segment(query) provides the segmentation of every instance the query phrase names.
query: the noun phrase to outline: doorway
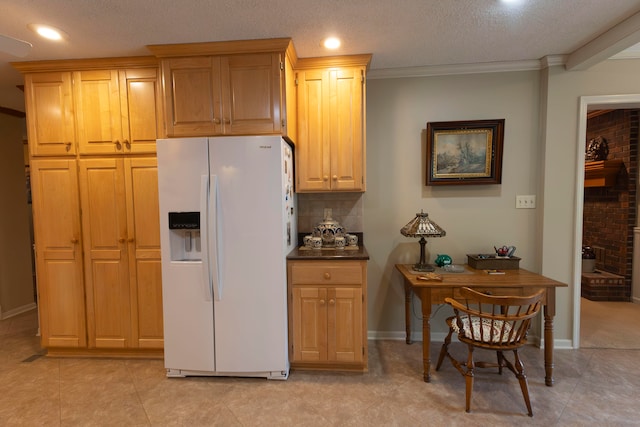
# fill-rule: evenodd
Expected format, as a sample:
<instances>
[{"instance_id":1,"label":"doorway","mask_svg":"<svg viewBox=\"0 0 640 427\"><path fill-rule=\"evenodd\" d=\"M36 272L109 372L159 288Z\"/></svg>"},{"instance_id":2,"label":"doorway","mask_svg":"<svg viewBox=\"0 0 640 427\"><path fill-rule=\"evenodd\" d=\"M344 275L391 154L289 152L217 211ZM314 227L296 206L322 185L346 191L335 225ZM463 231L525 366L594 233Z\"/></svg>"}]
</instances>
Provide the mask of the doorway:
<instances>
[{"instance_id":1,"label":"doorway","mask_svg":"<svg viewBox=\"0 0 640 427\"><path fill-rule=\"evenodd\" d=\"M640 95L611 95L607 96L584 96L580 98L579 122L577 152L578 165L576 185L576 194L577 198L575 212L575 251L576 257L574 265L574 278L573 283L580 284L582 271L581 266L582 261L580 256L582 247L584 202L584 143L587 138L587 122L588 112L593 110L634 109L640 108ZM574 348L580 348L582 308L581 292L576 291L574 292L573 343ZM585 301L585 307L590 309L589 313L594 314L592 305ZM595 324L591 316L586 324ZM602 321L610 322L604 317ZM638 318L640 321L640 309ZM637 297L639 295L631 295Z\"/></svg>"}]
</instances>

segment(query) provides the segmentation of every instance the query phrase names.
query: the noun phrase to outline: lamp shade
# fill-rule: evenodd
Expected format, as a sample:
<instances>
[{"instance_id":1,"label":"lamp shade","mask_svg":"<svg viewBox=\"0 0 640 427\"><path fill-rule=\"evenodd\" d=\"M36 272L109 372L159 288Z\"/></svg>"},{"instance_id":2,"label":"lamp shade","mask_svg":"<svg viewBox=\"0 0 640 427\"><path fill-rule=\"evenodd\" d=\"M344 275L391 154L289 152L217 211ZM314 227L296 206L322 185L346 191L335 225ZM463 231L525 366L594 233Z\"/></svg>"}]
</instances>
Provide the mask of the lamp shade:
<instances>
[{"instance_id":1,"label":"lamp shade","mask_svg":"<svg viewBox=\"0 0 640 427\"><path fill-rule=\"evenodd\" d=\"M421 211L420 213L416 213L416 216L406 225L400 230L402 235L409 237L442 237L446 235L446 232L437 224L428 217L428 214Z\"/></svg>"},{"instance_id":2,"label":"lamp shade","mask_svg":"<svg viewBox=\"0 0 640 427\"><path fill-rule=\"evenodd\" d=\"M428 214L421 211L406 225L401 230L401 234L408 237L419 237L420 251L420 260L412 267L417 271L423 271L427 272L434 271L434 267L425 262L425 249L426 241L425 237L442 237L446 235L446 232L434 222L429 219Z\"/></svg>"}]
</instances>

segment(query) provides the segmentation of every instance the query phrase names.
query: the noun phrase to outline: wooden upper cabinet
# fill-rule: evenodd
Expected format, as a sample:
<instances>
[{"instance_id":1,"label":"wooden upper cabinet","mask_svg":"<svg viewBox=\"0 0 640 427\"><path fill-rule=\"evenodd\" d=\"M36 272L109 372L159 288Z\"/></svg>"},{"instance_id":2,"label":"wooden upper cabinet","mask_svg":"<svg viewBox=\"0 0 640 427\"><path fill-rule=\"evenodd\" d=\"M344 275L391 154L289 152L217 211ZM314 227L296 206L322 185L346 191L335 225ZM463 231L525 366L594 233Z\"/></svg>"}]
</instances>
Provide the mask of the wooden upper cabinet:
<instances>
[{"instance_id":1,"label":"wooden upper cabinet","mask_svg":"<svg viewBox=\"0 0 640 427\"><path fill-rule=\"evenodd\" d=\"M301 68L297 72L298 134L296 140L297 177L296 192L314 192L345 191L358 192L365 191L366 186L365 125L365 74L370 55L361 55L353 57L328 58L325 66L322 58L300 61Z\"/></svg>"},{"instance_id":2,"label":"wooden upper cabinet","mask_svg":"<svg viewBox=\"0 0 640 427\"><path fill-rule=\"evenodd\" d=\"M277 53L262 53L260 54L247 54L170 58L162 60L167 135L177 137L188 136L271 134L282 133L281 103L281 55Z\"/></svg>"},{"instance_id":3,"label":"wooden upper cabinet","mask_svg":"<svg viewBox=\"0 0 640 427\"><path fill-rule=\"evenodd\" d=\"M48 348L86 348L85 300L82 261L82 249L77 169L75 159L33 159L31 163L31 183L33 202L33 210L39 314L42 346Z\"/></svg>"},{"instance_id":4,"label":"wooden upper cabinet","mask_svg":"<svg viewBox=\"0 0 640 427\"><path fill-rule=\"evenodd\" d=\"M31 156L74 156L77 150L75 123L72 95L72 81L70 72L46 72L44 73L32 73L25 75L25 98L28 133L28 143Z\"/></svg>"},{"instance_id":5,"label":"wooden upper cabinet","mask_svg":"<svg viewBox=\"0 0 640 427\"><path fill-rule=\"evenodd\" d=\"M220 65L219 58L205 57L196 57L192 58L170 58L162 61L162 72L164 83L165 121L167 136L173 137L188 136L202 136L213 135L222 133L222 127Z\"/></svg>"},{"instance_id":6,"label":"wooden upper cabinet","mask_svg":"<svg viewBox=\"0 0 640 427\"><path fill-rule=\"evenodd\" d=\"M119 70L115 69L77 71L73 73L73 83L80 154L114 154L137 153L155 153L155 140L161 136L161 106L160 92L157 68Z\"/></svg>"},{"instance_id":7,"label":"wooden upper cabinet","mask_svg":"<svg viewBox=\"0 0 640 427\"><path fill-rule=\"evenodd\" d=\"M223 133L233 135L268 134L276 134L281 133L283 125L281 121L281 66L282 62L280 54L276 53L233 55L220 58L221 62L221 68L223 103Z\"/></svg>"},{"instance_id":8,"label":"wooden upper cabinet","mask_svg":"<svg viewBox=\"0 0 640 427\"><path fill-rule=\"evenodd\" d=\"M156 153L156 139L164 137L161 81L159 77L159 68L147 68L119 70L120 96L123 125L123 135L129 142L128 153Z\"/></svg>"}]
</instances>

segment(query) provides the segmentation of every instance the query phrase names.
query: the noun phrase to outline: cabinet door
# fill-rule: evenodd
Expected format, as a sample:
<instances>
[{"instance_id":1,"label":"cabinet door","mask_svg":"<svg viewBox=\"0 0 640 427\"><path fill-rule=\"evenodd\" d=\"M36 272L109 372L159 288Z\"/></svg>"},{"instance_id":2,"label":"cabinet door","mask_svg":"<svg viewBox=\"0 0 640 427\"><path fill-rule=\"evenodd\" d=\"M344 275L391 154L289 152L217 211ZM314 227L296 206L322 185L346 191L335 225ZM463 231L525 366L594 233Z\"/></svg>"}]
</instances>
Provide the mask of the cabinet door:
<instances>
[{"instance_id":1,"label":"cabinet door","mask_svg":"<svg viewBox=\"0 0 640 427\"><path fill-rule=\"evenodd\" d=\"M221 118L220 57L196 57L194 58L178 58L166 59L162 61L162 70L164 86L165 122L168 137L193 136L210 136L222 133Z\"/></svg>"},{"instance_id":2,"label":"cabinet door","mask_svg":"<svg viewBox=\"0 0 640 427\"><path fill-rule=\"evenodd\" d=\"M76 160L44 160L34 159L31 163L31 179L38 293L38 301L42 347L77 348L86 347L86 327L84 301L85 297L82 273L82 259L80 217Z\"/></svg>"},{"instance_id":3,"label":"cabinet door","mask_svg":"<svg viewBox=\"0 0 640 427\"><path fill-rule=\"evenodd\" d=\"M80 159L80 183L84 238L85 274L87 300L87 325L90 348L123 348L131 345L131 313L127 247L128 242L123 163L122 159Z\"/></svg>"},{"instance_id":4,"label":"cabinet door","mask_svg":"<svg viewBox=\"0 0 640 427\"><path fill-rule=\"evenodd\" d=\"M296 141L297 180L296 191L330 191L331 183L329 179L330 169L330 137L331 133L329 127L329 70L305 70L298 73L298 137Z\"/></svg>"},{"instance_id":5,"label":"cabinet door","mask_svg":"<svg viewBox=\"0 0 640 427\"><path fill-rule=\"evenodd\" d=\"M129 272L131 288L132 326L133 347L163 349L163 324L159 217L157 171L157 162L155 158L133 158L125 160L125 173L126 189L129 256Z\"/></svg>"},{"instance_id":6,"label":"cabinet door","mask_svg":"<svg viewBox=\"0 0 640 427\"><path fill-rule=\"evenodd\" d=\"M293 292L292 305L292 324L293 350L292 361L303 362L327 361L327 289L319 287L298 286L294 286L292 291Z\"/></svg>"},{"instance_id":7,"label":"cabinet door","mask_svg":"<svg viewBox=\"0 0 640 427\"><path fill-rule=\"evenodd\" d=\"M329 112L331 151L331 189L341 191L364 191L364 176L365 158L364 154L363 89L363 76L364 70L360 68L341 68L329 70L330 97Z\"/></svg>"},{"instance_id":8,"label":"cabinet door","mask_svg":"<svg viewBox=\"0 0 640 427\"><path fill-rule=\"evenodd\" d=\"M152 67L147 69L132 69L119 71L120 94L120 108L122 112L122 126L124 151L128 153L155 153L156 140L163 135L162 124L162 101L157 69Z\"/></svg>"},{"instance_id":9,"label":"cabinet door","mask_svg":"<svg viewBox=\"0 0 640 427\"><path fill-rule=\"evenodd\" d=\"M282 132L281 113L281 84L280 55L276 53L232 55L221 57L221 66L223 114L223 134L230 135L275 134Z\"/></svg>"},{"instance_id":10,"label":"cabinet door","mask_svg":"<svg viewBox=\"0 0 640 427\"><path fill-rule=\"evenodd\" d=\"M71 73L67 72L52 72L48 73L34 73L25 75L25 101L27 113L28 134L30 154L34 156L70 156L76 154L76 141L72 94Z\"/></svg>"},{"instance_id":11,"label":"cabinet door","mask_svg":"<svg viewBox=\"0 0 640 427\"><path fill-rule=\"evenodd\" d=\"M364 354L363 340L362 313L363 307L362 298L362 288L329 288L328 293L328 333L327 356L328 360L332 362L362 362Z\"/></svg>"},{"instance_id":12,"label":"cabinet door","mask_svg":"<svg viewBox=\"0 0 640 427\"><path fill-rule=\"evenodd\" d=\"M80 154L110 154L124 152L124 142L121 119L120 98L118 79L118 72L114 70L90 70L74 72L74 97L76 108L76 117L78 132L79 148Z\"/></svg>"}]
</instances>

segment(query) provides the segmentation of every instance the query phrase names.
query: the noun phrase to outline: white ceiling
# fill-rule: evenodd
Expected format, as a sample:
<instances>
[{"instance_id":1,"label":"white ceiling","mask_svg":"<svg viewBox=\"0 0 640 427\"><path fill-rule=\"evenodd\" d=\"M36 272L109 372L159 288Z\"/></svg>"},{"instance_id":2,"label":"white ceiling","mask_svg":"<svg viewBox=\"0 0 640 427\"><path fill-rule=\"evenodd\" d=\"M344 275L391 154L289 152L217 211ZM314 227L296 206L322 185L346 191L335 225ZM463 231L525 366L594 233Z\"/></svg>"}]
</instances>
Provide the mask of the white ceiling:
<instances>
[{"instance_id":1,"label":"white ceiling","mask_svg":"<svg viewBox=\"0 0 640 427\"><path fill-rule=\"evenodd\" d=\"M18 58L0 51L0 106L24 111L22 93L14 87L23 79L8 63L16 61L123 56L150 55L145 45L210 41L284 37L292 37L299 57L323 56L333 54L373 53L371 77L427 74L432 70L460 70L470 64L485 64L508 69L515 64L537 61L545 57L559 55L569 68L583 68L617 53L640 41L640 0L515 0L509 5L499 0L87 0L0 0L0 34L32 42L33 48L25 58ZM30 23L52 24L68 33L69 39L60 45L39 39L26 27ZM320 46L321 39L329 35L342 37L343 47L336 53L329 53Z\"/></svg>"}]
</instances>

